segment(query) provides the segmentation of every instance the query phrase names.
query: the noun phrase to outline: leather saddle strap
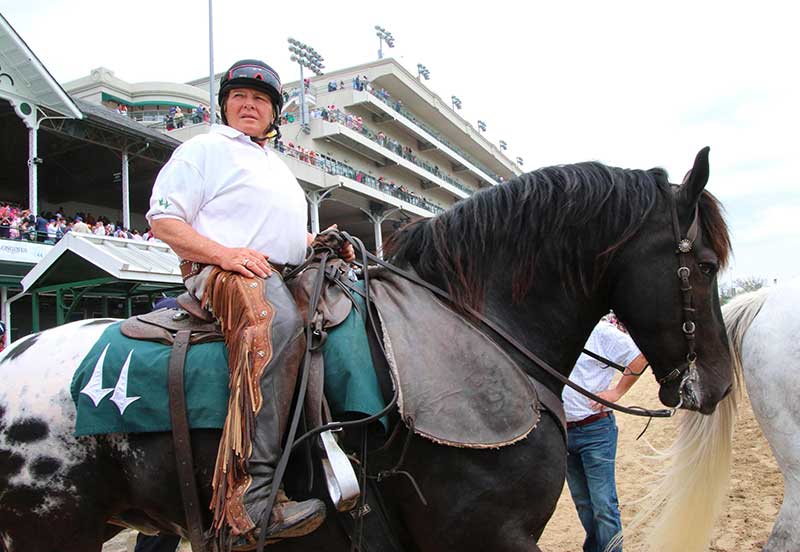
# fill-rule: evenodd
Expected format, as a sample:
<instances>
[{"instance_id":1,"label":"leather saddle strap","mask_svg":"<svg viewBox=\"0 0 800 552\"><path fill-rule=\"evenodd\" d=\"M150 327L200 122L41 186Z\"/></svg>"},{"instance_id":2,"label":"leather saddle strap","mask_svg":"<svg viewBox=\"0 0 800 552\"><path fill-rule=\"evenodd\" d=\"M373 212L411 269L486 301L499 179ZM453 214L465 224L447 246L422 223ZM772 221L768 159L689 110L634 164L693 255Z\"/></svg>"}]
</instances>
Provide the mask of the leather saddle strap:
<instances>
[{"instance_id":1,"label":"leather saddle strap","mask_svg":"<svg viewBox=\"0 0 800 552\"><path fill-rule=\"evenodd\" d=\"M188 527L190 541L193 552L205 552L206 548L203 533L202 517L200 511L200 505L194 472L189 427L184 389L184 371L185 361L191 335L191 330L181 330L176 333L169 361L168 384L170 412L173 439L179 484Z\"/></svg>"}]
</instances>

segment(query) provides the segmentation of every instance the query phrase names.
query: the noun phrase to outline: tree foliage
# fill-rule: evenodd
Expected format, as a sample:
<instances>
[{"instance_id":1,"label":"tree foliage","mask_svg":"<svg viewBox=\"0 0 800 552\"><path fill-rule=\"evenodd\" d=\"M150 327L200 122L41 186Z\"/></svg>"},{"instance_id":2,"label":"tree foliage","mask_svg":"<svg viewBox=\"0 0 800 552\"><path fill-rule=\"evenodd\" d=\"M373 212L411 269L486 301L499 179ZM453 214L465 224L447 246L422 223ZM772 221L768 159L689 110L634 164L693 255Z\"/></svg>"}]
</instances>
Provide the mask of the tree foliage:
<instances>
[{"instance_id":1,"label":"tree foliage","mask_svg":"<svg viewBox=\"0 0 800 552\"><path fill-rule=\"evenodd\" d=\"M749 276L747 277L735 279L732 283L726 284L722 284L720 287L720 298L721 304L725 304L736 296L742 293L746 293L758 290L766 285L766 280L758 277Z\"/></svg>"}]
</instances>

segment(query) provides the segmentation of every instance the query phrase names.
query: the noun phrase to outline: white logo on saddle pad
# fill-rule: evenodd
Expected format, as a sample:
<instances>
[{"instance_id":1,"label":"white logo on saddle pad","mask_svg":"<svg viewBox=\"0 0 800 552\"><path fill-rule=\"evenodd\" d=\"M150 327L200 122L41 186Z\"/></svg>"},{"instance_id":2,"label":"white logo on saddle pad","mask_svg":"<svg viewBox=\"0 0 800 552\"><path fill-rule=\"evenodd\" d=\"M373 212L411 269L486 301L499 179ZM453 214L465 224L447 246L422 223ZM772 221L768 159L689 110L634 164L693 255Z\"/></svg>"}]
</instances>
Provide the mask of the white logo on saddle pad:
<instances>
[{"instance_id":1,"label":"white logo on saddle pad","mask_svg":"<svg viewBox=\"0 0 800 552\"><path fill-rule=\"evenodd\" d=\"M98 359L91 376L86 386L79 392L88 396L93 402L96 408L104 398L113 391L113 394L110 400L115 403L121 415L123 415L126 408L141 397L137 396L133 397L127 397L127 390L129 366L132 354L132 349L129 353L123 365L117 382L114 388L102 388L104 362L109 345L107 344Z\"/></svg>"}]
</instances>

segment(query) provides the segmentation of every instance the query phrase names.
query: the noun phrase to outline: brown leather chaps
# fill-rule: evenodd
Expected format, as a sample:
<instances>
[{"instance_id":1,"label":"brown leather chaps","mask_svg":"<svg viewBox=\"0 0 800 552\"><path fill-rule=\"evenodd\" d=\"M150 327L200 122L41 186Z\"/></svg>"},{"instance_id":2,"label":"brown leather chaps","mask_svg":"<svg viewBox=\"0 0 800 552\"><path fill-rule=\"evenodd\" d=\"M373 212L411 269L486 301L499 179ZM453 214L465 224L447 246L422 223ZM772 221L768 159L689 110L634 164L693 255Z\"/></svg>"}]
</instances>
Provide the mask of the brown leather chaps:
<instances>
[{"instance_id":1,"label":"brown leather chaps","mask_svg":"<svg viewBox=\"0 0 800 552\"><path fill-rule=\"evenodd\" d=\"M300 362L305 349L302 321L292 296L278 273L274 271L268 279L248 278L213 266L205 282L205 291L202 303L219 321L227 345L230 374L228 411L220 442L213 481L213 493L211 507L214 511L214 526L217 531L229 527L233 535L245 534L261 522L265 503L271 492L274 472L282 451L282 440L287 424Z\"/></svg>"}]
</instances>

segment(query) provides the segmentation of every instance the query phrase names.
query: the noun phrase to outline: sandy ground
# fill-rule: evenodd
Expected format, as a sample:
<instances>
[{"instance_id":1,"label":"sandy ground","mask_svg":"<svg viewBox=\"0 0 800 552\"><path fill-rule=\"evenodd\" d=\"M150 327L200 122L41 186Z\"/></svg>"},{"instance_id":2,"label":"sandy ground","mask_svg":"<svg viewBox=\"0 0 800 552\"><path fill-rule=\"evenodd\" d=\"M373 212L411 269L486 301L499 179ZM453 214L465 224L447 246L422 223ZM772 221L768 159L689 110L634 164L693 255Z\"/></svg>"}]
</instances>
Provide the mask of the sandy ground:
<instances>
[{"instance_id":1,"label":"sandy ground","mask_svg":"<svg viewBox=\"0 0 800 552\"><path fill-rule=\"evenodd\" d=\"M749 402L745 399L741 406L734 439L734 462L729 500L722 519L718 523L710 548L710 552L744 552L759 551L767 539L781 504L783 493L782 478L766 441L752 414ZM620 430L617 463L617 483L624 525L635 513L637 507L631 503L646 494L651 471L643 457L649 453L648 445L635 439L644 426L646 419L618 414L617 419ZM555 513L541 539L540 545L546 552L580 552L584 534L565 484L564 491ZM659 408L660 404L657 400L657 385L650 375L645 375L630 391L623 400L623 404ZM676 427L674 420L654 419L646 434L647 439L656 447L666 447L674 438ZM129 552L133 550L134 536L128 531L105 545L104 552ZM646 550L637 535L626 535L626 551L634 552ZM189 550L187 545L180 550Z\"/></svg>"},{"instance_id":2,"label":"sandy ground","mask_svg":"<svg viewBox=\"0 0 800 552\"><path fill-rule=\"evenodd\" d=\"M732 478L728 501L722 518L718 521L710 548L710 552L743 552L760 551L767 539L780 507L783 495L783 481L768 444L754 418L749 402L745 397L741 404L734 437ZM631 503L647 494L651 468L643 458L649 451L645 442L635 440L645 425L645 419L618 414L619 440L617 463L617 485L624 526L635 514L637 506ZM541 548L548 552L575 552L581 550L584 534L566 485L558 506L540 541ZM644 375L622 400L621 404L660 408L657 398L657 384L650 375ZM676 421L672 419L654 419L645 436L655 447L664 448L673 441L676 431ZM637 535L626 535L626 551L646 551Z\"/></svg>"}]
</instances>

